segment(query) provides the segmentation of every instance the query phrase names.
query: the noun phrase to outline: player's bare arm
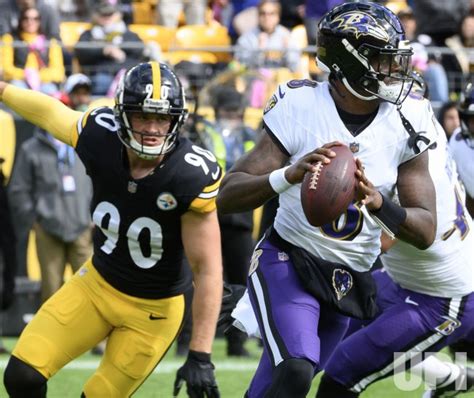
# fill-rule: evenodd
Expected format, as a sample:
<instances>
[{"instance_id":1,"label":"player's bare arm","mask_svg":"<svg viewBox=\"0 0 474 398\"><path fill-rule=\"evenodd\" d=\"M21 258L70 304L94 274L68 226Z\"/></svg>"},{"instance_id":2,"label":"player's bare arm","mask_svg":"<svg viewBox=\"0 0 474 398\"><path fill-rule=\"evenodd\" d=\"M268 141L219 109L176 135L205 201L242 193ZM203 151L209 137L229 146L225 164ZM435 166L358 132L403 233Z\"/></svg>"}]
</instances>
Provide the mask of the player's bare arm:
<instances>
[{"instance_id":1,"label":"player's bare arm","mask_svg":"<svg viewBox=\"0 0 474 398\"><path fill-rule=\"evenodd\" d=\"M428 153L426 152L399 166L398 173L397 187L401 206L408 212L405 221L399 225L400 227L396 237L409 243L422 250L430 246L434 241L436 230L436 196L433 183L428 170ZM362 204L366 205L369 211L376 211L381 208L383 201L382 195L376 190L372 183L368 180L363 171L363 167L359 159L357 159L358 170L356 174L359 179L358 194Z\"/></svg>"},{"instance_id":2,"label":"player's bare arm","mask_svg":"<svg viewBox=\"0 0 474 398\"><path fill-rule=\"evenodd\" d=\"M253 150L242 156L224 178L222 183L217 201L218 209L224 213L250 210L258 207L277 194L269 183L269 173L284 166L288 160L288 156L282 152L267 133L263 130L262 137ZM325 145L307 154L285 170L285 177L289 184L299 183L303 180L304 174L308 171L315 172L314 164L320 161L328 164L331 158L335 156L334 152L330 150L330 146L341 144L334 142Z\"/></svg>"},{"instance_id":3,"label":"player's bare arm","mask_svg":"<svg viewBox=\"0 0 474 398\"><path fill-rule=\"evenodd\" d=\"M217 215L216 211L201 213L189 211L183 215L181 220L183 245L194 275L194 284L195 288L193 302L193 328L190 349L194 351L210 353L214 336L221 303L223 278L222 271L220 237Z\"/></svg>"},{"instance_id":4,"label":"player's bare arm","mask_svg":"<svg viewBox=\"0 0 474 398\"><path fill-rule=\"evenodd\" d=\"M222 182L217 200L217 205L220 211L224 213L247 211L258 207L277 194L269 184L268 175L271 171L283 167L288 159L281 151L264 130L261 138L252 150L242 156L229 171L224 178Z\"/></svg>"},{"instance_id":5,"label":"player's bare arm","mask_svg":"<svg viewBox=\"0 0 474 398\"><path fill-rule=\"evenodd\" d=\"M58 100L52 97L42 93L23 89L13 86L4 82L0 82L0 100L6 104L11 109L30 122L49 132L56 138L68 144L74 146L77 140L77 132L76 125L83 113L75 111L68 107Z\"/></svg>"},{"instance_id":6,"label":"player's bare arm","mask_svg":"<svg viewBox=\"0 0 474 398\"><path fill-rule=\"evenodd\" d=\"M435 238L437 221L436 212L436 195L433 182L428 170L428 153L426 150L424 153L405 163L399 166L397 185L400 203L407 211L407 217L404 223L401 224L399 234L397 237L412 244L422 250L428 248L433 242Z\"/></svg>"}]
</instances>

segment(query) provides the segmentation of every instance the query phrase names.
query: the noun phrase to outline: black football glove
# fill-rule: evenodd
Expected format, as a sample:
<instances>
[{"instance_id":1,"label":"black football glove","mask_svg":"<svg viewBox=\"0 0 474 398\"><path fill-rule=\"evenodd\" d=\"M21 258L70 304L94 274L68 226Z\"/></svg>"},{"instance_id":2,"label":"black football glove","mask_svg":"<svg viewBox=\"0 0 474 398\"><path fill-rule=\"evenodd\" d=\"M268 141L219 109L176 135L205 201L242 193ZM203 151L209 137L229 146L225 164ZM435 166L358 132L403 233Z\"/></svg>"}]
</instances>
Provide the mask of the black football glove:
<instances>
[{"instance_id":1,"label":"black football glove","mask_svg":"<svg viewBox=\"0 0 474 398\"><path fill-rule=\"evenodd\" d=\"M232 326L234 319L231 315L241 297L244 295L246 288L244 285L241 285L224 283L224 287L221 308L217 325L217 327L221 329L226 333L229 331Z\"/></svg>"},{"instance_id":2,"label":"black football glove","mask_svg":"<svg viewBox=\"0 0 474 398\"><path fill-rule=\"evenodd\" d=\"M190 350L186 361L182 367L178 369L174 385L173 397L178 397L181 388L184 382L186 382L187 389L187 393L190 398L220 398L220 395L214 373L214 366L211 361L209 354Z\"/></svg>"}]
</instances>

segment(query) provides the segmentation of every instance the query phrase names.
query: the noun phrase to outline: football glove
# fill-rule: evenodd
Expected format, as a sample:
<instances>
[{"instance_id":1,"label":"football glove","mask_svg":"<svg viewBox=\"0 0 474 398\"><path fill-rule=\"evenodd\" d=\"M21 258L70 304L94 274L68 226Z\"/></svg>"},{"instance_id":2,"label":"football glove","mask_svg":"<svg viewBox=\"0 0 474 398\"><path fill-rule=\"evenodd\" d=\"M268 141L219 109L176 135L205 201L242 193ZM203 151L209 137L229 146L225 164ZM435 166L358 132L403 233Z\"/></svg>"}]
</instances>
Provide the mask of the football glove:
<instances>
[{"instance_id":1,"label":"football glove","mask_svg":"<svg viewBox=\"0 0 474 398\"><path fill-rule=\"evenodd\" d=\"M178 369L174 385L173 397L178 397L181 388L184 382L186 382L187 389L187 393L190 398L220 398L220 395L214 373L214 366L211 361L210 354L190 350L186 361L182 367Z\"/></svg>"},{"instance_id":2,"label":"football glove","mask_svg":"<svg viewBox=\"0 0 474 398\"><path fill-rule=\"evenodd\" d=\"M240 299L245 293L246 287L242 285L224 283L224 287L221 308L217 325L217 327L222 329L226 333L231 329L234 319L231 314Z\"/></svg>"}]
</instances>

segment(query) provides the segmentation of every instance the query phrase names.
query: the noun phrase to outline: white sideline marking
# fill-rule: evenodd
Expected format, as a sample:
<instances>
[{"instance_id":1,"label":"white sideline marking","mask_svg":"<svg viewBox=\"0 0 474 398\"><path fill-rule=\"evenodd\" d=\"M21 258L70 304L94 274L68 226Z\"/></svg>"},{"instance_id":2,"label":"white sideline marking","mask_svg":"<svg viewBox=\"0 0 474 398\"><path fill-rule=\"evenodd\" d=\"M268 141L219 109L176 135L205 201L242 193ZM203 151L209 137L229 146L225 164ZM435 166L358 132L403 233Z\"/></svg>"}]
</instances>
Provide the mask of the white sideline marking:
<instances>
[{"instance_id":1,"label":"white sideline marking","mask_svg":"<svg viewBox=\"0 0 474 398\"><path fill-rule=\"evenodd\" d=\"M236 371L240 372L251 371L255 371L257 367L258 363L242 363L235 361L224 361L226 362L216 361L218 362L213 362L217 371ZM66 365L63 369L72 370L93 370L97 368L101 360L97 359L98 360L76 360ZM178 362L176 361L163 363L157 366L153 373L162 373L160 374L174 373L184 362L184 358L182 362ZM6 367L8 360L0 360L0 368L2 371Z\"/></svg>"}]
</instances>

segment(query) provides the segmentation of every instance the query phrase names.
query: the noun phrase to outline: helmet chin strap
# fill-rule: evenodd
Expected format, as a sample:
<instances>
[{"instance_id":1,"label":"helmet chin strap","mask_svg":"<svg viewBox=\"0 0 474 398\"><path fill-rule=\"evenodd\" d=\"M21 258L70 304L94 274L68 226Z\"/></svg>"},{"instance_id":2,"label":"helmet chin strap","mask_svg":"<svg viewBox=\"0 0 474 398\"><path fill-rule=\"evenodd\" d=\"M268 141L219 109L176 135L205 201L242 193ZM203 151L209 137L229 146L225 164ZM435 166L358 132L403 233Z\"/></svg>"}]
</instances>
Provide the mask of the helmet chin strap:
<instances>
[{"instance_id":1,"label":"helmet chin strap","mask_svg":"<svg viewBox=\"0 0 474 398\"><path fill-rule=\"evenodd\" d=\"M341 79L344 85L351 93L352 94L358 98L362 100L369 101L379 98L375 95L368 96L370 97L364 96L362 95L352 88L350 84L346 78L345 77L341 77L343 78Z\"/></svg>"}]
</instances>

